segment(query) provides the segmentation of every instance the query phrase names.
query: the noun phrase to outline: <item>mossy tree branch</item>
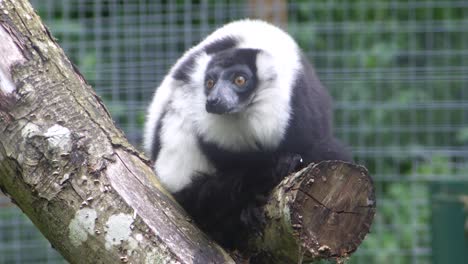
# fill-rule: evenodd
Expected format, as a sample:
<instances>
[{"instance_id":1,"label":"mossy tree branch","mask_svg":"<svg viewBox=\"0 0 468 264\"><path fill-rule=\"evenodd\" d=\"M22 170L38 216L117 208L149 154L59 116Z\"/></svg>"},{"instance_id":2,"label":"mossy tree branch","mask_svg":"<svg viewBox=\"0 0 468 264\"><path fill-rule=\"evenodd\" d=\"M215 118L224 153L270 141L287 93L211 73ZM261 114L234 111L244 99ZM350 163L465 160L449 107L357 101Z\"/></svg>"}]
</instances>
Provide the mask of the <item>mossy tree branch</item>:
<instances>
[{"instance_id":1,"label":"mossy tree branch","mask_svg":"<svg viewBox=\"0 0 468 264\"><path fill-rule=\"evenodd\" d=\"M157 182L147 160L127 142L123 134L115 126L109 114L99 98L67 58L27 1L23 0L0 0L0 139L0 186L28 216L58 251L71 263L115 263L119 261L137 263L227 263L233 261L222 249L211 241L189 221L187 216L174 200Z\"/></svg>"}]
</instances>

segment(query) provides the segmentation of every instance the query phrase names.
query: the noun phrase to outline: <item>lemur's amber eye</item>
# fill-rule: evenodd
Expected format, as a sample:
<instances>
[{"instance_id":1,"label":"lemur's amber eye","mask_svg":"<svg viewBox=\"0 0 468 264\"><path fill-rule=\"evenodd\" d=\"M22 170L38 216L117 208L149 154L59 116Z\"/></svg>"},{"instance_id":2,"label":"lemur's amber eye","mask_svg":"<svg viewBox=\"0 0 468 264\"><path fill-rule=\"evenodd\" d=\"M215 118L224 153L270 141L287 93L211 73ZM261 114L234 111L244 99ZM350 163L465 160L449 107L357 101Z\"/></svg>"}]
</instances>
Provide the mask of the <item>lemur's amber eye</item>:
<instances>
[{"instance_id":1,"label":"lemur's amber eye","mask_svg":"<svg viewBox=\"0 0 468 264\"><path fill-rule=\"evenodd\" d=\"M209 78L206 82L206 84L205 84L208 89L209 89L213 88L214 84L214 80L210 79Z\"/></svg>"},{"instance_id":2,"label":"lemur's amber eye","mask_svg":"<svg viewBox=\"0 0 468 264\"><path fill-rule=\"evenodd\" d=\"M243 76L238 76L234 79L234 83L238 86L243 86L245 84L246 80Z\"/></svg>"}]
</instances>

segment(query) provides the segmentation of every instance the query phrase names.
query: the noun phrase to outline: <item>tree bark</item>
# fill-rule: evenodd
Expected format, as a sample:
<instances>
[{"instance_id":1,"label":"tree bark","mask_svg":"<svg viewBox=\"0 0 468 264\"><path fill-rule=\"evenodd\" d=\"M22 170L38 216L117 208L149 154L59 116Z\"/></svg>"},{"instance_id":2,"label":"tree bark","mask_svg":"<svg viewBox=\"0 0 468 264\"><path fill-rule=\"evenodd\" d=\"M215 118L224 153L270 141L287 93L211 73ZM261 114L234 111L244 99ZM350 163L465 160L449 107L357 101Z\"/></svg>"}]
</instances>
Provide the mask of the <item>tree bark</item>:
<instances>
[{"instance_id":1,"label":"tree bark","mask_svg":"<svg viewBox=\"0 0 468 264\"><path fill-rule=\"evenodd\" d=\"M26 0L0 0L0 186L33 222L59 252L71 263L199 263L234 263L233 259L222 249L199 230L167 191L163 189L155 177L148 160L129 144L120 130L115 127L110 115L98 97L71 63ZM251 237L251 252L260 260L272 259L272 263L301 260L290 256L303 252L306 257L325 258L346 255L354 251L369 228L375 207L372 185L366 172L353 165L336 162L337 170L321 169L321 163L285 179L274 191L265 209L266 218L258 239L254 233ZM327 180L319 184L313 171L319 167ZM356 225L354 230L347 224L333 224L334 219L346 219L344 222ZM345 233L343 244L336 242L342 227ZM274 234L275 229L281 230L281 238ZM363 197L369 197L367 205ZM336 230L331 229L330 225L336 226ZM311 179L316 181L309 185Z\"/></svg>"}]
</instances>

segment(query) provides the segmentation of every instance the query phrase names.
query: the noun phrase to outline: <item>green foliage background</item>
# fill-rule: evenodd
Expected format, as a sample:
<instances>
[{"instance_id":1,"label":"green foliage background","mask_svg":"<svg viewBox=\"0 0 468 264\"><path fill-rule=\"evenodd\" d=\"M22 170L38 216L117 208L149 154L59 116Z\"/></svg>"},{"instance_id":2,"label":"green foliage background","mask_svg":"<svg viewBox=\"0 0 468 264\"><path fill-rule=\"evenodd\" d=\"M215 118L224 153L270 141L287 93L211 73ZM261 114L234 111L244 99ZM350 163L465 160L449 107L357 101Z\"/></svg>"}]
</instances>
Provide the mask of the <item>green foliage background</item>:
<instances>
[{"instance_id":1,"label":"green foliage background","mask_svg":"<svg viewBox=\"0 0 468 264\"><path fill-rule=\"evenodd\" d=\"M374 177L377 189L378 210L372 230L356 254L350 258L350 263L431 263L431 244L430 213L428 184L437 181L468 180L468 5L467 1L349 0L297 0L288 2L288 30L313 62L321 79L330 90L335 100L335 133L351 146L357 162L364 164ZM198 41L216 27L231 20L244 17L248 13L243 1L93 1L89 0L45 1L33 0L33 4L71 59L104 99L114 118L134 144L140 144L146 107L157 84L182 52ZM30 258L17 255L22 246L1 247L12 242L45 244L44 240L35 241L33 237L41 237L36 232L19 230L19 234L28 234L27 238L7 232L8 223L16 211L11 208L1 208L0 214L0 257L0 263L20 263L36 260L50 262L61 261L57 255L48 251L47 256ZM28 220L15 220L10 223L21 223Z\"/></svg>"}]
</instances>

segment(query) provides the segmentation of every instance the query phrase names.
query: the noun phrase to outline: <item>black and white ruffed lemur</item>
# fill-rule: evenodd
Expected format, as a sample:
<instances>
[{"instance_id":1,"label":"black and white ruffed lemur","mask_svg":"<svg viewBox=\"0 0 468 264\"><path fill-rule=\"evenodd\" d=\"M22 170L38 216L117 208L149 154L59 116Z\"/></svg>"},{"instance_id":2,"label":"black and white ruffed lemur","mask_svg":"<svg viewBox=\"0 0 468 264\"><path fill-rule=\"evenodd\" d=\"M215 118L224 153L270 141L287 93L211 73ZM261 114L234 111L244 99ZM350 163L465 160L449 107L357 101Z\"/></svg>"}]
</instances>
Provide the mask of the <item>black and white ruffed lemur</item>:
<instances>
[{"instance_id":1,"label":"black and white ruffed lemur","mask_svg":"<svg viewBox=\"0 0 468 264\"><path fill-rule=\"evenodd\" d=\"M157 89L148 111L144 137L144 146L154 163L154 170L165 188L170 191L200 227L222 245L231 249L242 240L254 207L260 203L258 198L263 197L288 174L304 165L323 160L351 160L350 154L332 135L332 114L331 99L317 77L313 69L293 39L281 29L262 21L254 20L239 20L219 28L197 45L188 50L175 64Z\"/></svg>"}]
</instances>

